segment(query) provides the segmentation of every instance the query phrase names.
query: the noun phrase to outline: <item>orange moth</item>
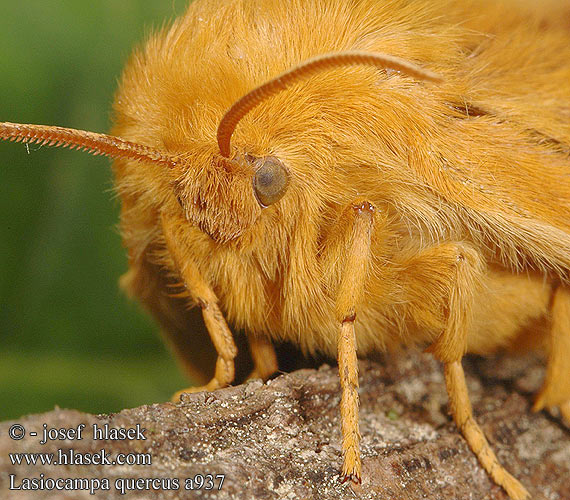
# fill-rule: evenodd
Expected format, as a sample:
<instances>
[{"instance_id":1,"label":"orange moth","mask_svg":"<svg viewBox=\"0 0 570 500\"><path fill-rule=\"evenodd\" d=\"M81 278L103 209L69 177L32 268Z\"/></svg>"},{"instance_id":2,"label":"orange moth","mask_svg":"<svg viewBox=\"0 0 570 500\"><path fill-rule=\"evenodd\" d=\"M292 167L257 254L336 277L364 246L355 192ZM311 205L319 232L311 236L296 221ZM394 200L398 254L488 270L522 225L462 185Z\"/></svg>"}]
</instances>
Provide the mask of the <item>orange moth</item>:
<instances>
[{"instance_id":1,"label":"orange moth","mask_svg":"<svg viewBox=\"0 0 570 500\"><path fill-rule=\"evenodd\" d=\"M217 358L214 377L197 390L213 390L233 383L236 348L228 324L247 330L256 375L267 379L277 368L271 340L290 340L307 352L323 352L338 359L342 392L343 478L360 482L357 355L409 344L424 345L443 363L452 416L484 468L512 499L528 499L528 492L499 463L472 415L461 364L464 353L488 354L524 343L548 353L547 373L534 408L558 406L564 418L570 418L570 130L570 5L559 2L542 9L524 1L286 0L196 0L172 26L151 37L126 66L115 101L115 125L111 136L55 127L0 123L0 138L76 147L113 158L117 191L122 201L121 228L131 267L120 283L153 313L189 372L200 373L206 339L197 339L186 323L188 305L200 306Z\"/></svg>"}]
</instances>

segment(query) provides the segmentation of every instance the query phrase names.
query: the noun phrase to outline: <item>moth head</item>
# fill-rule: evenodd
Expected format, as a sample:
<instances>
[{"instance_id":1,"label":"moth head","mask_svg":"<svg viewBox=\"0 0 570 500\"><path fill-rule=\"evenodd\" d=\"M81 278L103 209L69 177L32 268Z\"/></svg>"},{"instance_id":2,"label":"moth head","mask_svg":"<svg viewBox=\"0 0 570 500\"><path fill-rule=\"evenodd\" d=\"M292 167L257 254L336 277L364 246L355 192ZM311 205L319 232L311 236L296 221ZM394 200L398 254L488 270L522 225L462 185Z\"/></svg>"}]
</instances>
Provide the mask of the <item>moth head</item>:
<instances>
[{"instance_id":1,"label":"moth head","mask_svg":"<svg viewBox=\"0 0 570 500\"><path fill-rule=\"evenodd\" d=\"M257 157L247 153L238 155L231 159L225 158L217 153L210 157L206 155L196 161L196 155L193 160L204 168L194 168L190 166L181 169L173 183L174 194L188 221L199 228L217 242L223 243L237 238L254 224L264 209L276 203L286 194L290 179L289 170L279 158L271 155Z\"/></svg>"},{"instance_id":2,"label":"moth head","mask_svg":"<svg viewBox=\"0 0 570 500\"><path fill-rule=\"evenodd\" d=\"M19 142L36 143L81 149L96 155L105 155L117 160L125 160L138 163L138 169L156 165L162 169L171 189L172 198L177 200L181 210L189 223L199 228L217 242L224 243L238 238L256 223L263 211L279 204L295 181L295 173L287 162L270 151L261 154L245 149L232 150L231 139L234 131L242 118L262 102L301 80L331 68L350 65L368 65L383 69L389 69L425 80L439 80L438 76L404 60L383 54L350 51L322 55L309 60L259 86L242 97L223 116L217 129L217 152L210 147L190 152L159 149L115 136L59 127L6 123L0 123L0 139Z\"/></svg>"}]
</instances>

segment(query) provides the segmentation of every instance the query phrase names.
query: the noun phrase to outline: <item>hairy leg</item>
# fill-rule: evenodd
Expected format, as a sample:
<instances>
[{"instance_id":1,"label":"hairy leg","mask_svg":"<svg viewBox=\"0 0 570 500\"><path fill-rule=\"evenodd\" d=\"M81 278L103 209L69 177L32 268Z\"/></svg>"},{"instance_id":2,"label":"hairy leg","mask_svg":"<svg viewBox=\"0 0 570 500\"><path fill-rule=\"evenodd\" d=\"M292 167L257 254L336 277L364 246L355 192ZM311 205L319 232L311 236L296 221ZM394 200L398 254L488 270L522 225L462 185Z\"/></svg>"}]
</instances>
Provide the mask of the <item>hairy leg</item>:
<instances>
[{"instance_id":1,"label":"hairy leg","mask_svg":"<svg viewBox=\"0 0 570 500\"><path fill-rule=\"evenodd\" d=\"M357 309L363 295L366 276L370 258L371 237L374 225L375 208L366 201L357 201L343 213L346 220L339 223L346 228L345 239L346 250L336 304L336 320L339 326L338 345L338 360L340 381L342 393L340 406L342 435L343 466L341 480L344 482L349 480L355 483L361 483L360 436L358 422L358 371L354 323L357 315Z\"/></svg>"},{"instance_id":2,"label":"hairy leg","mask_svg":"<svg viewBox=\"0 0 570 500\"><path fill-rule=\"evenodd\" d=\"M529 494L519 481L509 474L500 463L488 443L483 432L474 419L461 364L461 360L467 349L467 337L472 319L474 301L485 272L484 262L476 250L466 243L447 243L426 250L414 258L415 262L411 263L411 269L422 269L416 273L425 276L426 289L443 291L442 303L444 304L445 326L435 341L427 350L444 363L445 380L450 403L450 410L456 424L474 453L483 467L498 485L502 486L512 500L523 500L529 498ZM430 277L440 282L429 283Z\"/></svg>"},{"instance_id":3,"label":"hairy leg","mask_svg":"<svg viewBox=\"0 0 570 500\"><path fill-rule=\"evenodd\" d=\"M555 291L550 312L551 320L551 326L548 345L548 361L546 377L542 388L537 397L533 410L538 411L546 407L559 406L563 416L570 425L570 303L570 291L565 287L561 285Z\"/></svg>"},{"instance_id":4,"label":"hairy leg","mask_svg":"<svg viewBox=\"0 0 570 500\"><path fill-rule=\"evenodd\" d=\"M278 370L278 363L274 347L270 340L268 338L251 334L247 334L251 354L254 365L254 368L248 377L248 379L259 378L266 380L274 373Z\"/></svg>"},{"instance_id":5,"label":"hairy leg","mask_svg":"<svg viewBox=\"0 0 570 500\"><path fill-rule=\"evenodd\" d=\"M210 286L205 282L196 266L188 258L183 256L182 251L177 243L176 232L178 225L176 220L163 216L162 221L163 230L167 248L177 270L186 288L195 302L201 308L204 321L218 355L216 364L214 377L204 386L185 389L174 394L173 401L179 401L181 393L190 392L209 391L228 386L234 379L235 370L234 359L238 353L230 330L217 303L217 298Z\"/></svg>"}]
</instances>

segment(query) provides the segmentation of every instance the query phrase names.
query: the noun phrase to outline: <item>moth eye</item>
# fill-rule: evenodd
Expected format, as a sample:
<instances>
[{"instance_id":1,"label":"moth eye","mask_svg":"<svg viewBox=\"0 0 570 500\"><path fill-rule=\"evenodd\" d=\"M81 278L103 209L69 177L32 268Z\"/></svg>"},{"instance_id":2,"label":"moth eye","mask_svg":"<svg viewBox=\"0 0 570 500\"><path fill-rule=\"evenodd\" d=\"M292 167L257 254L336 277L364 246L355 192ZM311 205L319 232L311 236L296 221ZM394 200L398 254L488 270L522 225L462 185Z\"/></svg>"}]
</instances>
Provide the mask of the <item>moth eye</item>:
<instances>
[{"instance_id":1,"label":"moth eye","mask_svg":"<svg viewBox=\"0 0 570 500\"><path fill-rule=\"evenodd\" d=\"M267 157L260 159L256 162L259 166L255 172L253 180L253 185L255 194L258 201L262 207L266 207L278 201L286 192L289 182L290 175L288 171L281 161L274 157Z\"/></svg>"}]
</instances>

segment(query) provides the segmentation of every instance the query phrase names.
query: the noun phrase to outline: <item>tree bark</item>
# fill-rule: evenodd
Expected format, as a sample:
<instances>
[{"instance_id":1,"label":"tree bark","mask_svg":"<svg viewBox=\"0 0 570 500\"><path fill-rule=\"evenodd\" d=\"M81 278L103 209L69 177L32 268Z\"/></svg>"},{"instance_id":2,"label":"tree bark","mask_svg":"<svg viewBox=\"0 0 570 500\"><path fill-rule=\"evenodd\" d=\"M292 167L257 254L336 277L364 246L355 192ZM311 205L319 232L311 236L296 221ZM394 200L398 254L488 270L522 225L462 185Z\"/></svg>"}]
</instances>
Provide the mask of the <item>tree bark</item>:
<instances>
[{"instance_id":1,"label":"tree bark","mask_svg":"<svg viewBox=\"0 0 570 500\"><path fill-rule=\"evenodd\" d=\"M258 380L214 392L185 395L181 404L164 403L124 410L112 415L93 415L61 409L0 424L0 497L17 499L38 498L120 498L123 486L129 498L308 499L506 499L506 494L489 480L447 414L447 402L441 366L428 355L406 352L379 361L360 362L360 421L362 438L363 476L362 486L340 485L338 480L341 464L339 411L340 391L336 369L325 365L317 370L300 370L264 383ZM532 357L464 360L474 414L502 463L527 487L534 499L570 500L570 432L555 413L531 413L532 393L539 387L544 370L541 362ZM71 448L82 460L104 449L111 461L117 459L117 453L150 454L152 465L13 465L10 453L53 453L56 461L60 452L69 458ZM79 424L86 424L80 439L54 440L41 445L44 423L50 428L77 430ZM100 430L133 429L126 440L93 440L93 424ZM95 480L108 480L108 487L92 494L73 479L85 478L84 486L96 487ZM52 490L46 479L64 478L72 491ZM36 478L41 491L24 490L25 478ZM24 426L27 435L21 440L10 439L10 434L21 430L13 424ZM206 482L200 489L188 490L189 485L198 488L201 474Z\"/></svg>"}]
</instances>

